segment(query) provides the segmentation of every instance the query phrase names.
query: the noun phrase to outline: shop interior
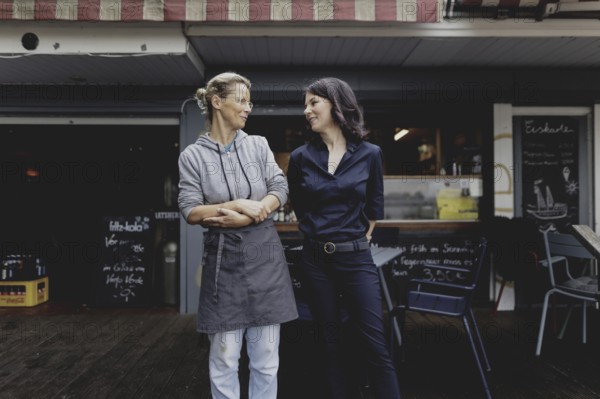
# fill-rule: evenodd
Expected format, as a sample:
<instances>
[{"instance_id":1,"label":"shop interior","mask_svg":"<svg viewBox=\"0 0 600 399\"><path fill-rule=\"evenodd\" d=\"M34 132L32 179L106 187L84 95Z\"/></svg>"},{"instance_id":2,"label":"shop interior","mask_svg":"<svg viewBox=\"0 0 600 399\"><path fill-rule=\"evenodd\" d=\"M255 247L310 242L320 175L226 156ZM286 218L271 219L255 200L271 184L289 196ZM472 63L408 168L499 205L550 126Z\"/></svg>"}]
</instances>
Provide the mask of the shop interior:
<instances>
[{"instance_id":1,"label":"shop interior","mask_svg":"<svg viewBox=\"0 0 600 399\"><path fill-rule=\"evenodd\" d=\"M179 142L179 126L92 125L5 125L0 127L3 145L0 149L2 164L0 207L3 279L17 279L34 259L44 268L35 272L49 277L52 300L96 305L103 254L112 236L103 222L106 218L139 215L148 216L150 222L142 260L145 271L143 279L137 279L147 293L138 305L178 305L178 276L169 276L170 286L165 285L165 261L176 264L179 239L179 219L171 217L177 212L177 194ZM177 273L179 268L173 266L170 273Z\"/></svg>"},{"instance_id":2,"label":"shop interior","mask_svg":"<svg viewBox=\"0 0 600 399\"><path fill-rule=\"evenodd\" d=\"M368 140L380 146L383 152L384 159L386 220L438 219L465 220L477 220L483 217L482 210L489 206L487 198L483 198L485 159L491 159L492 115L491 107L466 106L457 104L447 104L443 107L429 107L414 105L403 105L395 108L385 104L370 106L364 110L365 125L369 133ZM277 161L282 169L286 170L290 152L310 139L313 134L309 130L303 115L281 115L277 116L256 114L249 118L245 130L251 134L260 134L267 138ZM288 203L284 210L286 218L291 207ZM288 222L288 218L278 221Z\"/></svg>"}]
</instances>

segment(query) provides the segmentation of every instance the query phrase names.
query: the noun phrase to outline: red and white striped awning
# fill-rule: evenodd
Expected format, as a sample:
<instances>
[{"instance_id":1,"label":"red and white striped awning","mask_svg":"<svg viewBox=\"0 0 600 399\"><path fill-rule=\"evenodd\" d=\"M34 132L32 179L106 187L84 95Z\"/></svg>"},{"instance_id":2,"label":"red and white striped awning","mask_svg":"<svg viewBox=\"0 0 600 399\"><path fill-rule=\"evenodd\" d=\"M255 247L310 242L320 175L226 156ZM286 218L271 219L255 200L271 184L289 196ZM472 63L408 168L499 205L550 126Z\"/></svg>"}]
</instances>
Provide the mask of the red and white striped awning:
<instances>
[{"instance_id":1,"label":"red and white striped awning","mask_svg":"<svg viewBox=\"0 0 600 399\"><path fill-rule=\"evenodd\" d=\"M245 22L278 22L276 23L347 21L358 22L439 22L442 16L443 0L0 0L0 20L46 20L91 21L170 21Z\"/></svg>"}]
</instances>

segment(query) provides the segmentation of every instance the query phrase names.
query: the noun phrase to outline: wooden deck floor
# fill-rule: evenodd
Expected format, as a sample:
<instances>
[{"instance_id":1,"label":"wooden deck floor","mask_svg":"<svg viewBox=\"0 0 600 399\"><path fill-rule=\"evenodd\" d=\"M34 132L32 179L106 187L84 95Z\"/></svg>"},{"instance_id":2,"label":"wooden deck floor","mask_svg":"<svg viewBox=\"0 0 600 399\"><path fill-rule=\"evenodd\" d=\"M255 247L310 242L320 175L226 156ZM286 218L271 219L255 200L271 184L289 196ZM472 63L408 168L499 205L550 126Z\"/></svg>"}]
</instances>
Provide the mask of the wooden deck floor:
<instances>
[{"instance_id":1,"label":"wooden deck floor","mask_svg":"<svg viewBox=\"0 0 600 399\"><path fill-rule=\"evenodd\" d=\"M210 398L207 364L207 339L195 332L195 316L179 315L172 309L94 309L45 304L31 309L0 309L0 398ZM540 359L534 356L539 310L501 313L491 318L488 309L478 309L477 318L485 338L492 369L489 380L494 398L600 398L600 345L599 312L589 310L588 345L580 344L580 317L573 317L566 338L559 342L548 333ZM407 322L405 359L398 368L403 398L482 398L478 376L460 326L455 321L411 314ZM318 360L320 353L315 342L317 332L310 323L293 322L285 325L282 334L279 397L285 399L323 398L322 361ZM243 358L240 370L242 381L247 381L247 360ZM360 394L357 390L356 397L370 398L368 390ZM350 359L357 358L350 347L347 351Z\"/></svg>"}]
</instances>

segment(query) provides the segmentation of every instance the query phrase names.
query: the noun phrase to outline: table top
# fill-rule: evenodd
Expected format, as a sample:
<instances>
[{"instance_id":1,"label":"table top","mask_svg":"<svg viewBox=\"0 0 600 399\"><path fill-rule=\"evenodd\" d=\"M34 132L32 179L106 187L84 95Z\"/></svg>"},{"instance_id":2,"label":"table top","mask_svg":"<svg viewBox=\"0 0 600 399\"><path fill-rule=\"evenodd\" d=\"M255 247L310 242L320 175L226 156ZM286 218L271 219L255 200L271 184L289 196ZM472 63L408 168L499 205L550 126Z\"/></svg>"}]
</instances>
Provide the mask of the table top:
<instances>
[{"instance_id":1,"label":"table top","mask_svg":"<svg viewBox=\"0 0 600 399\"><path fill-rule=\"evenodd\" d=\"M401 248L387 247L381 247L371 246L371 253L373 257L374 262L377 267L381 267L401 254L402 252Z\"/></svg>"},{"instance_id":2,"label":"table top","mask_svg":"<svg viewBox=\"0 0 600 399\"><path fill-rule=\"evenodd\" d=\"M571 227L574 234L573 235L581 244L597 258L600 258L600 238L589 226L585 225L572 225Z\"/></svg>"}]
</instances>

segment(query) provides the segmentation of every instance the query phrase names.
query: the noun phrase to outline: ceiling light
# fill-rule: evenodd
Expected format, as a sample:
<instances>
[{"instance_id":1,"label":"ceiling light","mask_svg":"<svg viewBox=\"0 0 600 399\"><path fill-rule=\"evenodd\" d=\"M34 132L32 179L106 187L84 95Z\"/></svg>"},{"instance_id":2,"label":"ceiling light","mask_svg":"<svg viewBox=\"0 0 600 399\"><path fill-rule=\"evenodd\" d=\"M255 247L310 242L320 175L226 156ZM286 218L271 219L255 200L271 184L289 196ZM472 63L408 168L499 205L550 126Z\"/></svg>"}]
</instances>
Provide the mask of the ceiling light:
<instances>
[{"instance_id":1,"label":"ceiling light","mask_svg":"<svg viewBox=\"0 0 600 399\"><path fill-rule=\"evenodd\" d=\"M394 140L397 141L401 138L405 136L405 135L409 133L409 130L407 129L400 129L402 130L396 129L397 131L395 135L394 136Z\"/></svg>"}]
</instances>

